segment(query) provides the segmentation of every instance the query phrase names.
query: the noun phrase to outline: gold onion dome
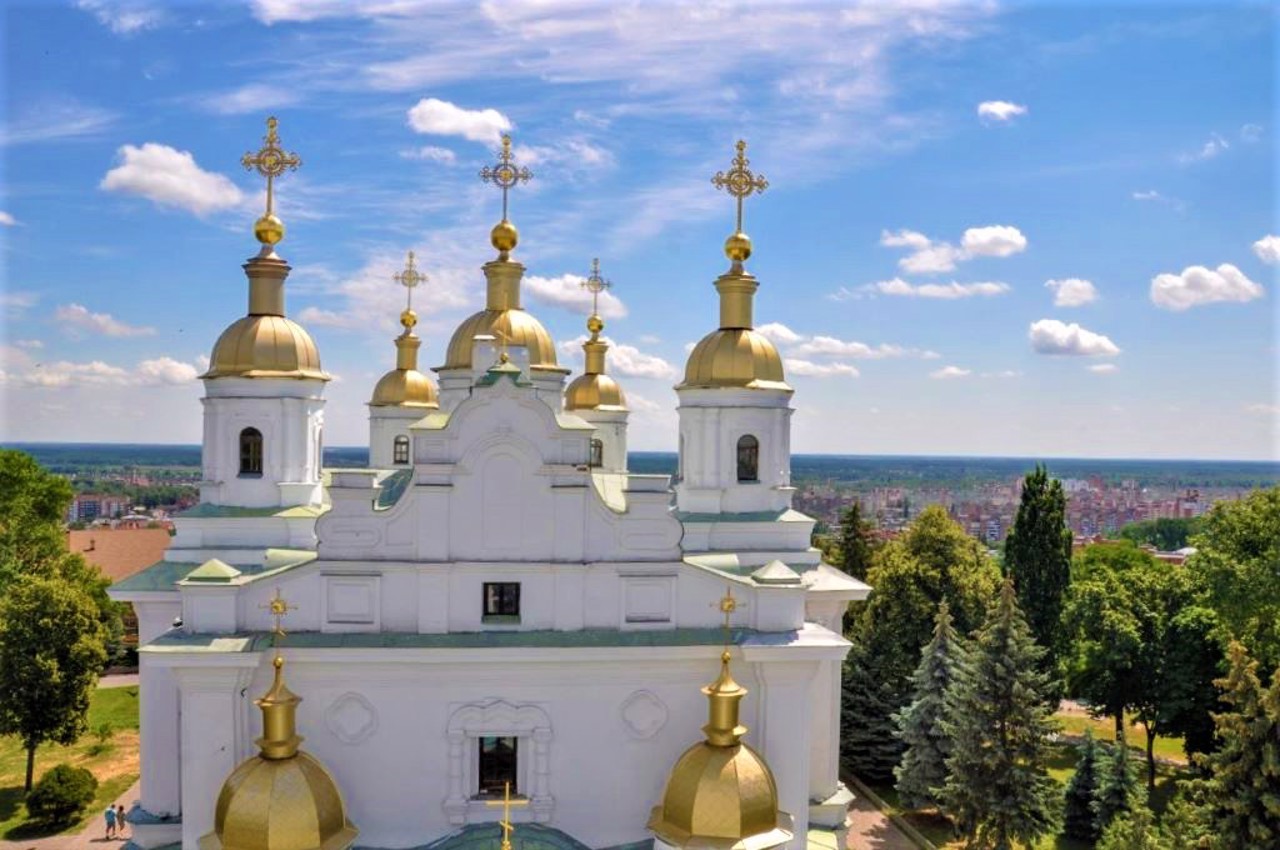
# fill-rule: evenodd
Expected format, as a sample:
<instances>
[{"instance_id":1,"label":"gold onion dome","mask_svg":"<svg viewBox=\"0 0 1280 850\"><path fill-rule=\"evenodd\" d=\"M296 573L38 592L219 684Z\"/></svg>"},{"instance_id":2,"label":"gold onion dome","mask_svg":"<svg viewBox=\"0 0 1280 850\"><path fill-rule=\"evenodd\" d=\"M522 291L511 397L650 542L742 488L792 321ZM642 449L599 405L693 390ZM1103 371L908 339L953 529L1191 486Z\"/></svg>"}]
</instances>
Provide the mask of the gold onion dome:
<instances>
[{"instance_id":1,"label":"gold onion dome","mask_svg":"<svg viewBox=\"0 0 1280 850\"><path fill-rule=\"evenodd\" d=\"M604 372L608 343L599 336L605 325L599 314L599 294L612 285L599 274L599 259L594 259L591 273L580 285L593 294L592 312L587 321L587 327L591 335L583 344L585 359L584 374L578 377L567 387L565 395L565 409L570 410L599 410L626 411L625 395L616 381Z\"/></svg>"},{"instance_id":2,"label":"gold onion dome","mask_svg":"<svg viewBox=\"0 0 1280 850\"><path fill-rule=\"evenodd\" d=\"M721 671L716 681L702 689L710 703L709 723L702 728L707 738L684 751L671 770L661 804L653 809L648 826L661 841L678 848L713 848L717 850L767 850L792 840L789 816L779 811L776 782L764 758L740 740L748 729L739 723L739 703L748 691L733 680L729 665L731 655L726 647L721 657Z\"/></svg>"},{"instance_id":3,"label":"gold onion dome","mask_svg":"<svg viewBox=\"0 0 1280 850\"><path fill-rule=\"evenodd\" d=\"M427 375L418 370L418 351L422 341L413 331L418 321L417 315L410 305L400 313L400 322L404 330L395 340L397 351L396 368L384 374L375 386L370 402L370 406L390 406L432 408L438 407L437 392L435 385ZM418 271L415 265L415 254L411 250L407 256L405 269L392 278L406 288L408 305L414 288L427 280L427 276Z\"/></svg>"},{"instance_id":4,"label":"gold onion dome","mask_svg":"<svg viewBox=\"0 0 1280 850\"><path fill-rule=\"evenodd\" d=\"M303 739L296 734L296 707L301 700L286 687L283 676L284 659L276 655L273 686L257 703L263 713L263 736L257 740L261 752L240 764L223 784L214 813L214 830L199 840L200 850L344 850L354 842L359 831L348 821L339 788L324 766L309 754L297 748Z\"/></svg>"}]
</instances>

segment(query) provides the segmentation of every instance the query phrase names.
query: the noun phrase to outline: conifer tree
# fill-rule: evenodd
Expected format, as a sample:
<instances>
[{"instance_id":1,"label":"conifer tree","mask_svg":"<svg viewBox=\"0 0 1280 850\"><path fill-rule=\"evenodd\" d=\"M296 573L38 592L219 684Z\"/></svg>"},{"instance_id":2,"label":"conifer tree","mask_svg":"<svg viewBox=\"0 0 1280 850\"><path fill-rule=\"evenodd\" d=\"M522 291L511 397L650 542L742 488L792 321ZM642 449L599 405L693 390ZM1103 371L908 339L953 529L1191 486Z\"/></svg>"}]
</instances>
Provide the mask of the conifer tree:
<instances>
[{"instance_id":1,"label":"conifer tree","mask_svg":"<svg viewBox=\"0 0 1280 850\"><path fill-rule=\"evenodd\" d=\"M883 655L869 650L868 645L855 642L844 665L842 684L840 758L842 767L853 772L866 781L877 783L893 781L895 767L902 755L902 745L894 735L893 714L901 704L901 696L894 686L896 679L888 668Z\"/></svg>"},{"instance_id":2,"label":"conifer tree","mask_svg":"<svg viewBox=\"0 0 1280 850\"><path fill-rule=\"evenodd\" d=\"M921 661L912 678L912 702L894 717L897 726L896 735L906 746L901 762L895 769L896 787L904 804L912 808L939 806L938 796L947 778L946 759L951 750L949 737L941 726L946 691L954 679L956 669L963 660L963 645L953 626L948 603L943 599L937 612L933 637L924 649Z\"/></svg>"},{"instance_id":3,"label":"conifer tree","mask_svg":"<svg viewBox=\"0 0 1280 850\"><path fill-rule=\"evenodd\" d=\"M1046 650L1040 668L1056 678L1057 653L1060 647L1059 632L1064 596L1069 585L1072 550L1072 535L1066 523L1066 498L1060 480L1050 478L1045 467L1037 465L1034 471L1026 475L1014 524L1005 541L1005 573L1012 577L1020 605L1037 643Z\"/></svg>"},{"instance_id":4,"label":"conifer tree","mask_svg":"<svg viewBox=\"0 0 1280 850\"><path fill-rule=\"evenodd\" d=\"M1056 832L1061 813L1062 787L1049 776L1047 764L1051 753L1049 737L1057 728L1045 699L1048 678L1039 669L1044 650L1036 645L1018 607L1012 582L1006 578L996 605L992 608L946 695L944 729L950 735L952 751L946 762L949 775L941 795L944 807L972 847L1011 850L1015 843L1034 844L1042 837Z\"/></svg>"},{"instance_id":5,"label":"conifer tree","mask_svg":"<svg viewBox=\"0 0 1280 850\"><path fill-rule=\"evenodd\" d=\"M1084 740L1078 749L1078 758L1075 771L1066 789L1063 823L1065 835L1083 841L1093 842L1098 839L1093 810L1093 803L1100 779L1099 774L1104 755L1090 728L1086 728Z\"/></svg>"},{"instance_id":6,"label":"conifer tree","mask_svg":"<svg viewBox=\"0 0 1280 850\"><path fill-rule=\"evenodd\" d=\"M1280 847L1280 669L1274 674L1269 688L1264 692L1257 676L1257 662L1251 659L1243 645L1234 641L1229 648L1230 672L1217 683L1224 689L1223 700L1231 710L1214 716L1220 748L1203 759L1211 775L1206 791L1207 817L1216 850L1255 850L1262 847Z\"/></svg>"},{"instance_id":7,"label":"conifer tree","mask_svg":"<svg viewBox=\"0 0 1280 850\"><path fill-rule=\"evenodd\" d=\"M1092 807L1095 833L1101 835L1118 816L1132 810L1139 795L1137 774L1134 762L1130 759L1127 745L1122 735L1101 762L1098 783Z\"/></svg>"},{"instance_id":8,"label":"conifer tree","mask_svg":"<svg viewBox=\"0 0 1280 850\"><path fill-rule=\"evenodd\" d=\"M1145 793L1139 784L1132 799L1132 809L1118 815L1106 828L1097 844L1097 850L1168 850L1168 843L1161 829L1148 806Z\"/></svg>"},{"instance_id":9,"label":"conifer tree","mask_svg":"<svg viewBox=\"0 0 1280 850\"><path fill-rule=\"evenodd\" d=\"M860 503L855 497L841 516L840 541L841 566L845 573L864 581L869 573L874 546L870 524L863 518Z\"/></svg>"}]
</instances>

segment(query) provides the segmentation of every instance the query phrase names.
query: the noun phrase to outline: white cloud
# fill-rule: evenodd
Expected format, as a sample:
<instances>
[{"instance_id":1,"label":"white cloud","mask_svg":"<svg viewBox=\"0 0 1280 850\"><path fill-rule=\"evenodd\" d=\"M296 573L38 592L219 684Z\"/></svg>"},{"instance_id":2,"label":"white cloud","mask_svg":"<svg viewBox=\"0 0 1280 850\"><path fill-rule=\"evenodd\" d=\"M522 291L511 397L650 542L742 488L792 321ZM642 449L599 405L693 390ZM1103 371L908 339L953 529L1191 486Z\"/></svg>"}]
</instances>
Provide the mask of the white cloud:
<instances>
[{"instance_id":1,"label":"white cloud","mask_svg":"<svg viewBox=\"0 0 1280 850\"><path fill-rule=\"evenodd\" d=\"M1102 363L1100 364L1094 364L1087 367L1090 372L1101 374L1110 374L1118 371L1118 365L1111 363Z\"/></svg>"},{"instance_id":2,"label":"white cloud","mask_svg":"<svg viewBox=\"0 0 1280 850\"><path fill-rule=\"evenodd\" d=\"M1009 379L1020 377L1022 373L1016 370L1001 370L1001 371L981 373L981 377L986 378Z\"/></svg>"},{"instance_id":3,"label":"white cloud","mask_svg":"<svg viewBox=\"0 0 1280 850\"><path fill-rule=\"evenodd\" d=\"M179 361L167 356L143 361L139 363L135 373L138 382L145 385L177 385L191 382L195 380L198 374L196 368L191 364Z\"/></svg>"},{"instance_id":4,"label":"white cloud","mask_svg":"<svg viewBox=\"0 0 1280 850\"><path fill-rule=\"evenodd\" d=\"M117 0L77 0L76 7L94 15L99 22L118 35L129 35L159 26L164 21L164 14L161 9L146 3Z\"/></svg>"},{"instance_id":5,"label":"white cloud","mask_svg":"<svg viewBox=\"0 0 1280 850\"><path fill-rule=\"evenodd\" d=\"M1132 196L1133 200L1146 201L1160 201L1164 200L1164 196L1156 190L1147 190L1145 191L1133 191Z\"/></svg>"},{"instance_id":6,"label":"white cloud","mask_svg":"<svg viewBox=\"0 0 1280 850\"><path fill-rule=\"evenodd\" d=\"M28 291L10 291L6 292L0 291L0 310L12 314L18 314L35 305L39 298L38 294Z\"/></svg>"},{"instance_id":7,"label":"white cloud","mask_svg":"<svg viewBox=\"0 0 1280 850\"><path fill-rule=\"evenodd\" d=\"M1274 235L1267 235L1252 244L1252 249L1257 257L1264 262L1270 264L1280 264L1280 236Z\"/></svg>"},{"instance_id":8,"label":"white cloud","mask_svg":"<svg viewBox=\"0 0 1280 850\"><path fill-rule=\"evenodd\" d=\"M74 329L82 330L110 337L121 338L155 335L156 329L152 327L130 325L117 319L106 313L93 313L77 302L60 306L56 309L54 318L65 326Z\"/></svg>"},{"instance_id":9,"label":"white cloud","mask_svg":"<svg viewBox=\"0 0 1280 850\"><path fill-rule=\"evenodd\" d=\"M430 161L447 165L456 165L457 158L455 152L449 149L437 146L428 145L410 150L401 151L400 156L405 159Z\"/></svg>"},{"instance_id":10,"label":"white cloud","mask_svg":"<svg viewBox=\"0 0 1280 850\"><path fill-rule=\"evenodd\" d=\"M512 121L496 109L469 110L436 98L424 98L408 111L408 123L414 131L424 134L459 136L473 141L491 144L499 142L502 134L512 129Z\"/></svg>"},{"instance_id":11,"label":"white cloud","mask_svg":"<svg viewBox=\"0 0 1280 850\"><path fill-rule=\"evenodd\" d=\"M981 256L1005 257L1024 251L1027 246L1027 240L1017 227L1002 225L993 225L967 229L962 236L962 244L966 257Z\"/></svg>"},{"instance_id":12,"label":"white cloud","mask_svg":"<svg viewBox=\"0 0 1280 850\"><path fill-rule=\"evenodd\" d=\"M999 122L1006 122L1014 117L1026 114L1028 111L1027 106L1006 101L997 100L981 102L976 109L980 118L988 119Z\"/></svg>"},{"instance_id":13,"label":"white cloud","mask_svg":"<svg viewBox=\"0 0 1280 850\"><path fill-rule=\"evenodd\" d=\"M833 357L843 357L855 359L881 359L911 356L928 357L931 352L922 352L917 349L910 349L895 345L883 343L874 347L860 341L844 341L830 336L816 335L792 349L787 353L800 357L816 356Z\"/></svg>"},{"instance_id":14,"label":"white cloud","mask_svg":"<svg viewBox=\"0 0 1280 850\"><path fill-rule=\"evenodd\" d=\"M17 225L17 221L13 215L4 211L0 211L0 226L12 227Z\"/></svg>"},{"instance_id":15,"label":"white cloud","mask_svg":"<svg viewBox=\"0 0 1280 850\"><path fill-rule=\"evenodd\" d=\"M100 184L100 189L140 195L159 205L181 208L202 216L212 212L237 206L245 200L242 191L224 175L203 170L196 163L191 153L156 143L146 143L141 146L123 145L118 152L123 163L107 172Z\"/></svg>"},{"instance_id":16,"label":"white cloud","mask_svg":"<svg viewBox=\"0 0 1280 850\"><path fill-rule=\"evenodd\" d=\"M858 377L860 373L853 365L838 362L823 364L796 358L786 358L783 362L784 368L788 374L803 377L815 377L819 378L836 377Z\"/></svg>"},{"instance_id":17,"label":"white cloud","mask_svg":"<svg viewBox=\"0 0 1280 850\"><path fill-rule=\"evenodd\" d=\"M1214 132L1198 151L1180 154L1177 161L1186 164L1213 159L1228 149L1231 145L1220 135Z\"/></svg>"},{"instance_id":18,"label":"white cloud","mask_svg":"<svg viewBox=\"0 0 1280 850\"><path fill-rule=\"evenodd\" d=\"M899 260L899 267L905 272L912 274L928 274L955 270L956 263L980 256L1005 257L1026 250L1027 240L1018 228L1006 225L991 225L967 229L963 234L960 247L944 241L935 241L922 233L910 230L882 231L879 244L888 247L909 248L911 253Z\"/></svg>"},{"instance_id":19,"label":"white cloud","mask_svg":"<svg viewBox=\"0 0 1280 850\"><path fill-rule=\"evenodd\" d=\"M1221 264L1215 271L1202 266L1192 266L1185 269L1180 274L1166 273L1158 275L1151 280L1150 299L1159 307L1175 311L1182 311L1193 307L1216 302L1248 302L1262 297L1264 293L1263 287L1247 278L1238 268L1230 264Z\"/></svg>"},{"instance_id":20,"label":"white cloud","mask_svg":"<svg viewBox=\"0 0 1280 850\"><path fill-rule=\"evenodd\" d=\"M1033 350L1040 354L1072 356L1114 356L1120 353L1120 348L1107 337L1085 329L1076 323L1067 324L1055 319L1042 319L1030 324L1029 337Z\"/></svg>"},{"instance_id":21,"label":"white cloud","mask_svg":"<svg viewBox=\"0 0 1280 850\"><path fill-rule=\"evenodd\" d=\"M765 324L755 328L755 332L777 344L788 345L800 342L803 338L802 336L781 323L774 322Z\"/></svg>"},{"instance_id":22,"label":"white cloud","mask_svg":"<svg viewBox=\"0 0 1280 850\"><path fill-rule=\"evenodd\" d=\"M978 296L987 297L1003 294L1009 291L1010 287L1002 282L985 282L963 283L953 282L942 284L933 283L917 285L912 284L898 277L888 281L883 281L872 284L867 288L884 295L945 300L953 300Z\"/></svg>"},{"instance_id":23,"label":"white cloud","mask_svg":"<svg viewBox=\"0 0 1280 850\"><path fill-rule=\"evenodd\" d=\"M94 136L113 125L118 117L117 113L108 110L86 105L72 99L47 99L36 103L16 115L8 118L0 129L0 145L13 145Z\"/></svg>"},{"instance_id":24,"label":"white cloud","mask_svg":"<svg viewBox=\"0 0 1280 850\"><path fill-rule=\"evenodd\" d=\"M1247 123L1240 128L1239 134L1241 139L1246 142L1251 143L1257 142L1261 139L1263 132L1263 128L1259 124Z\"/></svg>"},{"instance_id":25,"label":"white cloud","mask_svg":"<svg viewBox=\"0 0 1280 850\"><path fill-rule=\"evenodd\" d=\"M6 382L34 388L59 388L81 386L168 386L187 384L195 380L198 374L195 366L166 356L140 361L132 370L95 360L88 362L59 361L34 364L19 364L23 367L21 372L6 375Z\"/></svg>"},{"instance_id":26,"label":"white cloud","mask_svg":"<svg viewBox=\"0 0 1280 850\"><path fill-rule=\"evenodd\" d=\"M1067 279L1046 281L1045 286L1054 292L1054 306L1063 307L1073 307L1082 306L1096 301L1099 297L1096 288L1093 283L1087 280L1071 278Z\"/></svg>"},{"instance_id":27,"label":"white cloud","mask_svg":"<svg viewBox=\"0 0 1280 850\"><path fill-rule=\"evenodd\" d=\"M968 377L972 374L971 370L952 365L948 365L930 373L930 378L944 380Z\"/></svg>"},{"instance_id":28,"label":"white cloud","mask_svg":"<svg viewBox=\"0 0 1280 850\"><path fill-rule=\"evenodd\" d=\"M661 357L643 352L636 347L623 343L619 343L606 336L602 338L610 345L606 357L606 371L616 376L668 380L676 378L678 373L673 365ZM583 343L589 338L584 334L575 338L561 342L558 346L562 354L575 357L580 356Z\"/></svg>"},{"instance_id":29,"label":"white cloud","mask_svg":"<svg viewBox=\"0 0 1280 850\"><path fill-rule=\"evenodd\" d=\"M1185 210L1187 206L1186 202L1182 200L1164 195L1155 189L1149 190L1135 191L1131 193L1131 198L1138 201L1166 205L1172 208L1176 211L1181 212Z\"/></svg>"},{"instance_id":30,"label":"white cloud","mask_svg":"<svg viewBox=\"0 0 1280 850\"><path fill-rule=\"evenodd\" d=\"M584 276L565 274L554 278L531 276L524 278L522 288L535 302L566 309L585 315L590 314L592 302L592 293L583 288ZM600 315L606 319L626 317L627 313L626 305L610 291L606 290L599 294Z\"/></svg>"},{"instance_id":31,"label":"white cloud","mask_svg":"<svg viewBox=\"0 0 1280 850\"><path fill-rule=\"evenodd\" d=\"M44 344L43 341L36 339L24 339L20 340L15 340L13 344L19 348L26 350L40 350L44 348Z\"/></svg>"},{"instance_id":32,"label":"white cloud","mask_svg":"<svg viewBox=\"0 0 1280 850\"><path fill-rule=\"evenodd\" d=\"M215 94L204 97L201 102L205 108L215 113L227 115L254 114L264 111L294 105L302 99L297 89L262 83L251 83L229 91Z\"/></svg>"},{"instance_id":33,"label":"white cloud","mask_svg":"<svg viewBox=\"0 0 1280 850\"><path fill-rule=\"evenodd\" d=\"M1280 404L1255 403L1245 406L1245 411L1248 413L1270 416L1280 416Z\"/></svg>"}]
</instances>

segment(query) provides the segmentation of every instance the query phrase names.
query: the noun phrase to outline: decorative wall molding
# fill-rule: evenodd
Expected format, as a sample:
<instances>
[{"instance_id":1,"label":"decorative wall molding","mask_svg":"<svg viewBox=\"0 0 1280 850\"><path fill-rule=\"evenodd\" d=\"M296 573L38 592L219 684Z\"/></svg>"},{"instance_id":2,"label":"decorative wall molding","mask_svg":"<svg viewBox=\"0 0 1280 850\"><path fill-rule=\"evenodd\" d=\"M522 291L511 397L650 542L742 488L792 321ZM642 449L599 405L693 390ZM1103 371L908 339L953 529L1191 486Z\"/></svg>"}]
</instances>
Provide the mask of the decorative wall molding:
<instances>
[{"instance_id":1,"label":"decorative wall molding","mask_svg":"<svg viewBox=\"0 0 1280 850\"><path fill-rule=\"evenodd\" d=\"M669 713L667 706L654 694L646 690L639 690L630 695L620 706L620 715L624 724L632 736L642 740L651 738L664 727L668 719Z\"/></svg>"},{"instance_id":2,"label":"decorative wall molding","mask_svg":"<svg viewBox=\"0 0 1280 850\"><path fill-rule=\"evenodd\" d=\"M325 712L325 723L330 732L342 743L350 745L359 744L371 737L378 728L378 717L376 709L363 695L353 692L347 692L336 699Z\"/></svg>"},{"instance_id":3,"label":"decorative wall molding","mask_svg":"<svg viewBox=\"0 0 1280 850\"><path fill-rule=\"evenodd\" d=\"M519 790L529 798L532 821L543 823L550 822L554 812L554 799L550 793L550 746L552 731L550 718L542 708L533 704L514 704L495 698L461 706L454 710L447 724L448 754L448 795L443 805L451 824L464 825L473 813L486 813L485 806L474 807L472 798L475 782L473 761L469 756L480 737L515 737L519 739L518 770L526 787Z\"/></svg>"}]
</instances>

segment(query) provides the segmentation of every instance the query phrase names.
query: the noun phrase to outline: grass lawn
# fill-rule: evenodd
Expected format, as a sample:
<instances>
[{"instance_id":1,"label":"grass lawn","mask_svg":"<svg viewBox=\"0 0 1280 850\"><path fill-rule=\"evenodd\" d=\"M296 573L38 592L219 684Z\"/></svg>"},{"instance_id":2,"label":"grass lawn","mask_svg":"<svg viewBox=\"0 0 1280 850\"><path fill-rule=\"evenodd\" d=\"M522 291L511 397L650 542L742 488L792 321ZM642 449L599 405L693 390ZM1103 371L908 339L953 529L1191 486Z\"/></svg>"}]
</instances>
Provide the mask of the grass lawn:
<instances>
[{"instance_id":1,"label":"grass lawn","mask_svg":"<svg viewBox=\"0 0 1280 850\"><path fill-rule=\"evenodd\" d=\"M100 820L103 810L136 781L139 770L139 750L138 687L98 689L92 697L89 714L89 732L72 746L46 745L37 749L35 765L36 779L54 765L64 762L91 770L99 781L98 795L80 821L54 831L27 823L23 787L25 774L26 754L19 741L12 737L0 737L0 839L22 840L63 832L78 832L89 820ZM93 731L108 721L116 731L105 747L100 747Z\"/></svg>"}]
</instances>

